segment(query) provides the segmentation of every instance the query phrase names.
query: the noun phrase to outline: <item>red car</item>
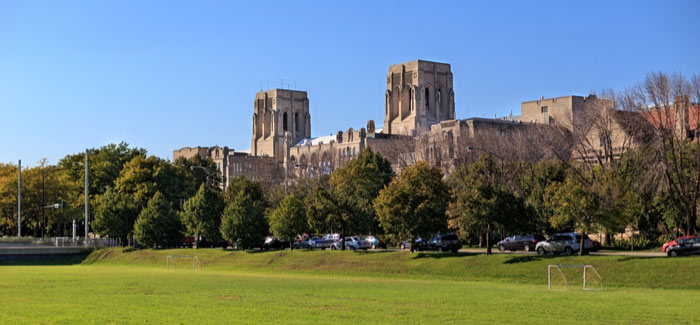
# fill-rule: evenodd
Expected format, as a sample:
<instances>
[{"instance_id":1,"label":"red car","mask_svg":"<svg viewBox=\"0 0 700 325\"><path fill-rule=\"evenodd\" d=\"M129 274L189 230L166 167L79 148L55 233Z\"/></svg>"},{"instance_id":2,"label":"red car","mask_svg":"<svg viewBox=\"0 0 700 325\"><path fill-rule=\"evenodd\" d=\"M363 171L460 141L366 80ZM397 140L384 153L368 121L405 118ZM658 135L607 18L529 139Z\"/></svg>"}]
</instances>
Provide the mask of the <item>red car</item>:
<instances>
[{"instance_id":1,"label":"red car","mask_svg":"<svg viewBox=\"0 0 700 325\"><path fill-rule=\"evenodd\" d=\"M672 246L677 245L677 241L684 239L693 238L698 237L696 236L681 236L683 237L676 238L676 239L666 243L662 246L662 252L666 252L667 248Z\"/></svg>"}]
</instances>

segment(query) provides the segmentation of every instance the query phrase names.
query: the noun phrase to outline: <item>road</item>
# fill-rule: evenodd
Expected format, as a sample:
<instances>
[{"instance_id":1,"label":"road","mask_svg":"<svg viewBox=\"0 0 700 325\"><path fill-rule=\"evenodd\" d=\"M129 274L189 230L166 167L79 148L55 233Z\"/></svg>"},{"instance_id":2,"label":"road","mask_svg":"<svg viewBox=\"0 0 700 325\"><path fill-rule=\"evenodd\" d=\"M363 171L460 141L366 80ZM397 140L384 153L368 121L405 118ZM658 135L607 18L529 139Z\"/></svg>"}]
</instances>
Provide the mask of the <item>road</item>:
<instances>
[{"instance_id":1,"label":"road","mask_svg":"<svg viewBox=\"0 0 700 325\"><path fill-rule=\"evenodd\" d=\"M623 256L646 257L664 257L667 255L660 251L616 251L612 251L606 250L599 252L591 252L590 255L595 256ZM477 254L485 254L486 250L485 248L463 248L459 250L460 253ZM532 251L533 252L517 251L513 252L509 251L500 252L496 247L492 251L493 254L516 254L520 255L525 254L532 255L536 255L536 252ZM389 248L385 250L392 251L402 251L398 248Z\"/></svg>"}]
</instances>

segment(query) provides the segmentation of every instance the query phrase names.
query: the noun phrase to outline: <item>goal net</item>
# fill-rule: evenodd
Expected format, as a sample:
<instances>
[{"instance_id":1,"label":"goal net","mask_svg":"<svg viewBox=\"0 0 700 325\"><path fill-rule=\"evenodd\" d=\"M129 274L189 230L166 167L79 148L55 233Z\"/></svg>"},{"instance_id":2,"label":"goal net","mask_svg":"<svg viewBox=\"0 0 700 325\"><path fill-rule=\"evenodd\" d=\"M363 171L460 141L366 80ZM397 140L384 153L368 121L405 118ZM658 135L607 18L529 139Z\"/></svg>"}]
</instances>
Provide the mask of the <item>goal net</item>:
<instances>
[{"instance_id":1,"label":"goal net","mask_svg":"<svg viewBox=\"0 0 700 325\"><path fill-rule=\"evenodd\" d=\"M176 271L177 263L178 259L181 264L188 268L191 264L192 271L196 271L198 265L201 272L202 266L201 262L197 256L191 255L168 255L166 258L166 271L171 269Z\"/></svg>"},{"instance_id":2,"label":"goal net","mask_svg":"<svg viewBox=\"0 0 700 325\"><path fill-rule=\"evenodd\" d=\"M568 290L570 286L575 287L580 286L583 290L592 291L599 291L603 290L603 281L601 276L597 270L593 265L548 265L548 290Z\"/></svg>"}]
</instances>

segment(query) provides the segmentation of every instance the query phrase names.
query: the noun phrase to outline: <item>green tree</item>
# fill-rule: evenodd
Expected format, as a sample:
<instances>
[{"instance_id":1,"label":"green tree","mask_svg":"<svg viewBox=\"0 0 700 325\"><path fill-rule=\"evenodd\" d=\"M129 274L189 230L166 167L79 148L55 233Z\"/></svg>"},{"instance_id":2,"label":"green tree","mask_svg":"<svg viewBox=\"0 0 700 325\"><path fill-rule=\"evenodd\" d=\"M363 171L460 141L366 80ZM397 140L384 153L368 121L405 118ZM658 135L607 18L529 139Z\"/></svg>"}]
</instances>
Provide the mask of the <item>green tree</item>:
<instances>
[{"instance_id":1,"label":"green tree","mask_svg":"<svg viewBox=\"0 0 700 325\"><path fill-rule=\"evenodd\" d=\"M182 191L180 196L185 199L194 196L202 183L207 184L213 187L218 187L222 181L222 176L216 165L210 157L203 158L197 154L189 158L180 157L173 162L173 166L178 176L181 180Z\"/></svg>"},{"instance_id":2,"label":"green tree","mask_svg":"<svg viewBox=\"0 0 700 325\"><path fill-rule=\"evenodd\" d=\"M178 202L181 195L181 182L171 164L166 160L153 156L147 157L138 155L125 164L114 184L113 188L106 190L115 192L110 197L98 199L95 205L96 219L103 218L104 222L95 220L99 227L92 229L102 235L109 234L123 234L124 230L132 231L137 217L146 206L151 198L158 192L162 193L166 201L173 203ZM128 202L127 206L120 201ZM123 220L116 221L116 217ZM113 225L118 228L112 229Z\"/></svg>"},{"instance_id":3,"label":"green tree","mask_svg":"<svg viewBox=\"0 0 700 325\"><path fill-rule=\"evenodd\" d=\"M273 235L285 241L293 241L297 235L306 232L308 229L305 210L303 203L293 195L291 194L285 197L277 208L273 210L269 216L270 229Z\"/></svg>"},{"instance_id":4,"label":"green tree","mask_svg":"<svg viewBox=\"0 0 700 325\"><path fill-rule=\"evenodd\" d=\"M331 175L330 184L336 207L341 211L336 215L339 219L337 223L342 226L341 231L356 233L372 233L379 230L377 217L373 206L373 202L383 188L390 183L394 175L390 162L380 154L372 151L370 147L365 147L356 158L350 161Z\"/></svg>"},{"instance_id":5,"label":"green tree","mask_svg":"<svg viewBox=\"0 0 700 325\"><path fill-rule=\"evenodd\" d=\"M450 197L448 186L443 180L443 173L438 169L430 166L424 162L419 162L404 170L399 177L393 180L387 187L380 191L379 195L373 203L381 226L385 233L395 240L410 238L414 240L417 236L427 237L437 232L442 232L448 230L446 212Z\"/></svg>"},{"instance_id":6,"label":"green tree","mask_svg":"<svg viewBox=\"0 0 700 325\"><path fill-rule=\"evenodd\" d=\"M179 217L170 204L159 191L149 201L146 208L141 211L135 223L134 230L134 234L136 239L145 246L156 248L170 247L177 246L182 237L181 231L182 227Z\"/></svg>"},{"instance_id":7,"label":"green tree","mask_svg":"<svg viewBox=\"0 0 700 325\"><path fill-rule=\"evenodd\" d=\"M137 217L140 211L134 202L132 195L109 188L104 194L99 196L96 203L98 207L96 211L95 219L92 225L94 231L103 236L107 236L115 238L120 238L126 244L129 234L131 234Z\"/></svg>"},{"instance_id":8,"label":"green tree","mask_svg":"<svg viewBox=\"0 0 700 325\"><path fill-rule=\"evenodd\" d=\"M462 233L476 233L480 236L485 231L487 255L491 254L491 236L494 229L499 228L507 232L531 232L534 227L531 209L526 208L524 201L509 191L499 180L499 175L501 171L486 152L473 164L469 168L460 166L450 177L450 182L454 199L450 206L449 215L455 219Z\"/></svg>"},{"instance_id":9,"label":"green tree","mask_svg":"<svg viewBox=\"0 0 700 325\"><path fill-rule=\"evenodd\" d=\"M185 225L187 235L195 236L198 245L201 235L211 243L220 240L220 234L221 216L223 211L224 205L223 199L220 190L202 184L196 194L185 202L183 210L181 214L183 223Z\"/></svg>"},{"instance_id":10,"label":"green tree","mask_svg":"<svg viewBox=\"0 0 700 325\"><path fill-rule=\"evenodd\" d=\"M585 235L591 232L599 226L602 214L600 212L600 201L596 194L590 191L571 177L568 177L564 183L553 183L548 187L546 196L548 199L547 203L553 214L550 221L554 227L560 227L563 225L573 225L582 232L579 255L584 255L584 243Z\"/></svg>"},{"instance_id":11,"label":"green tree","mask_svg":"<svg viewBox=\"0 0 700 325\"><path fill-rule=\"evenodd\" d=\"M221 234L224 239L234 242L240 241L240 245L245 248L251 248L260 244L264 236L268 234L269 230L268 222L265 215L267 208L266 198L260 183L251 181L244 178L235 178L231 183L225 193L225 197L226 207L223 214L221 224Z\"/></svg>"}]
</instances>

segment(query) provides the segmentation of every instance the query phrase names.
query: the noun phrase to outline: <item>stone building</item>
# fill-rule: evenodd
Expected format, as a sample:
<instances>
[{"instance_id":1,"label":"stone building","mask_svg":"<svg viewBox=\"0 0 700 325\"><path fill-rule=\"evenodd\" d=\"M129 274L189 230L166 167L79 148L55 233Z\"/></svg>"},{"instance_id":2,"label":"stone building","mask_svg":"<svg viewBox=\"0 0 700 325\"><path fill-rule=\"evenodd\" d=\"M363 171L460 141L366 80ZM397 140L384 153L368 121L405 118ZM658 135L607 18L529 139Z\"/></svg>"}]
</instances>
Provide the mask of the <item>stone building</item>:
<instances>
[{"instance_id":1,"label":"stone building","mask_svg":"<svg viewBox=\"0 0 700 325\"><path fill-rule=\"evenodd\" d=\"M428 131L431 126L444 120L451 120L455 118L455 110L453 84L453 77L449 64L419 60L391 65L387 77L387 86L385 98L385 113L384 130L386 134L416 135L416 132Z\"/></svg>"},{"instance_id":2,"label":"stone building","mask_svg":"<svg viewBox=\"0 0 700 325\"><path fill-rule=\"evenodd\" d=\"M285 139L285 134L289 133L291 142L296 143L300 140L311 136L311 119L309 111L309 100L305 91L282 89L274 89L260 92L255 95L251 148L251 156L264 156L275 157L278 162L283 163L286 156Z\"/></svg>"},{"instance_id":3,"label":"stone building","mask_svg":"<svg viewBox=\"0 0 700 325\"><path fill-rule=\"evenodd\" d=\"M301 176L316 176L330 173L358 155L362 149L369 147L387 157L397 172L419 160L424 160L448 173L456 166L481 153L471 151L508 146L526 149L533 146L530 132L541 127L562 129L569 136L578 132L586 137L597 138L601 147L590 150L604 150L610 140L593 129L590 115L602 102L594 96L567 96L522 102L521 115L495 119L481 118L456 119L452 72L449 64L419 60L390 65L386 78L385 115L383 128L377 128L371 119L365 127L342 130L333 135L311 137L311 119L308 92L288 89L272 89L256 93L253 105L251 152L237 152L226 147L188 147L173 151L173 159L195 155L211 158L222 173L225 188L231 178L241 175L252 179L285 182ZM612 111L608 116L614 121L612 140L620 138L620 134L630 135L629 130L634 122L621 113ZM609 146L615 151L616 142ZM685 115L698 116L692 112ZM580 159L587 159L584 153ZM639 138L639 133L631 136Z\"/></svg>"}]
</instances>

